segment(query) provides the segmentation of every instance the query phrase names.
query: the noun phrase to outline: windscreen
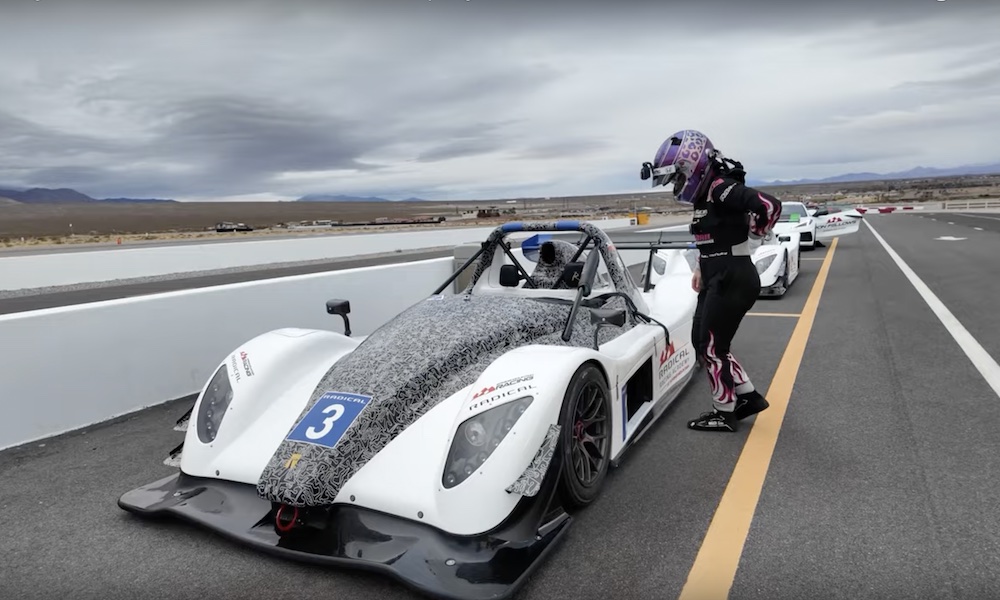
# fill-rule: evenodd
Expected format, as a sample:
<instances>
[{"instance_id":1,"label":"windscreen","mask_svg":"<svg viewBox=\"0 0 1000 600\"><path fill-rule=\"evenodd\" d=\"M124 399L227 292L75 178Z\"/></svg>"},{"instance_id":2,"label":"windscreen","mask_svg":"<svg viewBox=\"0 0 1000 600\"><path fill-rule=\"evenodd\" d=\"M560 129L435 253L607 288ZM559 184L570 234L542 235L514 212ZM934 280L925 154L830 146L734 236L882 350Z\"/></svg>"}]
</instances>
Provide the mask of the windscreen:
<instances>
[{"instance_id":1,"label":"windscreen","mask_svg":"<svg viewBox=\"0 0 1000 600\"><path fill-rule=\"evenodd\" d=\"M806 209L801 204L783 204L781 214L777 222L797 222L808 216Z\"/></svg>"}]
</instances>

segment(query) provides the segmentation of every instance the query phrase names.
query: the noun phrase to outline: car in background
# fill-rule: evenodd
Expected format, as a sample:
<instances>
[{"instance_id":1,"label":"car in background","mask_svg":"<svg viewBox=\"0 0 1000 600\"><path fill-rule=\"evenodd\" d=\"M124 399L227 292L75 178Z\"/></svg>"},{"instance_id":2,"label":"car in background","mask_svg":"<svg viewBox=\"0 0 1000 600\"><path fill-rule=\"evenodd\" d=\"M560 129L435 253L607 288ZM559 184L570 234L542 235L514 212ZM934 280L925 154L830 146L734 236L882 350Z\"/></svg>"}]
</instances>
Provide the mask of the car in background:
<instances>
[{"instance_id":1,"label":"car in background","mask_svg":"<svg viewBox=\"0 0 1000 600\"><path fill-rule=\"evenodd\" d=\"M816 209L809 209L802 202L787 201L782 203L782 211L774 230L777 235L798 234L800 247L811 250L822 246L824 241L831 239L840 235L852 234L858 231L863 214L855 209L842 210L835 208L820 207Z\"/></svg>"}]
</instances>

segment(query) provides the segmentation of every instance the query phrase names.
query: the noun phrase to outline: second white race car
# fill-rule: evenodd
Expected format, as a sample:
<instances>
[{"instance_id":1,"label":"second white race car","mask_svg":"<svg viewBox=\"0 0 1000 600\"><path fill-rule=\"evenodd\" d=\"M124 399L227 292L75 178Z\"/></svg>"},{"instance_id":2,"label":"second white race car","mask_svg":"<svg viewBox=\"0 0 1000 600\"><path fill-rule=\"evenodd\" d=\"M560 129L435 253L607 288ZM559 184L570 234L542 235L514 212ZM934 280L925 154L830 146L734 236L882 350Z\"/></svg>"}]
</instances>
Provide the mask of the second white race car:
<instances>
[{"instance_id":1,"label":"second white race car","mask_svg":"<svg viewBox=\"0 0 1000 600\"><path fill-rule=\"evenodd\" d=\"M858 232L863 214L853 209L842 211L836 209L832 212L826 208L821 208L811 211L802 202L788 201L782 203L782 211L778 221L773 231L779 235L795 233L799 235L799 246L810 250L823 246L823 242L838 236Z\"/></svg>"},{"instance_id":2,"label":"second white race car","mask_svg":"<svg viewBox=\"0 0 1000 600\"><path fill-rule=\"evenodd\" d=\"M800 234L796 232L778 234L772 232L757 244L750 244L753 249L752 258L760 278L761 288L761 296L783 296L798 277L800 270Z\"/></svg>"},{"instance_id":3,"label":"second white race car","mask_svg":"<svg viewBox=\"0 0 1000 600\"><path fill-rule=\"evenodd\" d=\"M863 214L853 209L829 208L807 209L803 203L790 201L782 203L782 212L773 231L761 241L750 241L751 257L759 275L761 284L760 297L783 297L800 273L800 252L803 247L811 250L833 238L858 232ZM664 228L676 243L685 242L689 244L689 250L663 249L655 253L648 268L643 273L643 277L651 269L651 281L655 284L666 266L665 257L680 252L686 252L693 261L694 236L687 233L687 225Z\"/></svg>"}]
</instances>

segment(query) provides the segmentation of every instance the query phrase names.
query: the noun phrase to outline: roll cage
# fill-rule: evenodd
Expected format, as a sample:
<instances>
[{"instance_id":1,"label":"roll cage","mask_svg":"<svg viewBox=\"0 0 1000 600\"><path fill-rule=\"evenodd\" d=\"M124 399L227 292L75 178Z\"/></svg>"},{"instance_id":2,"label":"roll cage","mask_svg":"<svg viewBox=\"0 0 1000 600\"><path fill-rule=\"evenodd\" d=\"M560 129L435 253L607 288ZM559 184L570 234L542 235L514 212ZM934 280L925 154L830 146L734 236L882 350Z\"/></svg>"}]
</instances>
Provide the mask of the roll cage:
<instances>
[{"instance_id":1,"label":"roll cage","mask_svg":"<svg viewBox=\"0 0 1000 600\"><path fill-rule=\"evenodd\" d=\"M494 229L473 255L434 291L433 295L440 295L469 267L473 268L472 278L462 293L471 295L481 277L492 267L498 248L513 263L500 266L500 284L505 287L517 287L523 280L528 288L538 289L538 285L517 258L508 238L514 233L540 232L520 244L524 253L537 251L547 240L562 240L577 246L575 253L565 266L560 280L567 288L576 290L563 333L563 340L568 342L580 305L590 308L593 322L620 326L624 324L625 311L605 310L599 308L605 301L615 296L624 298L634 316L648 322L656 322L638 310L635 297L636 287L618 252L624 250L645 250L649 252L647 263L647 275L643 283L643 291L649 291L652 261L657 250L694 248L694 239L690 233L681 231L627 231L608 233L587 221L556 221L552 222L508 222ZM615 290L590 299L599 264L602 258ZM578 260L590 247L594 250L589 253L585 261Z\"/></svg>"}]
</instances>

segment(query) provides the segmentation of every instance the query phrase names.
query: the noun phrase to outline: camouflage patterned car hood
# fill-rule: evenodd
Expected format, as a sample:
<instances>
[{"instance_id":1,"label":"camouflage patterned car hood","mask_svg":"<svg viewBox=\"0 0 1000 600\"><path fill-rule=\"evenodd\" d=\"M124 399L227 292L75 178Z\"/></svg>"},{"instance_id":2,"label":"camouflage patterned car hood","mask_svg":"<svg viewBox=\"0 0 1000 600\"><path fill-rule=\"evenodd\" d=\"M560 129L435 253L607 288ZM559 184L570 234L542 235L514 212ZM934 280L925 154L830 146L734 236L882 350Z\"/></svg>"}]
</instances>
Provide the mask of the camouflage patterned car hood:
<instances>
[{"instance_id":1,"label":"camouflage patterned car hood","mask_svg":"<svg viewBox=\"0 0 1000 600\"><path fill-rule=\"evenodd\" d=\"M513 297L452 295L432 297L411 307L373 333L350 354L339 360L324 376L288 437L283 440L262 473L256 489L264 499L296 506L331 504L344 483L391 440L438 403L474 381L492 361L512 349L529 344L592 346L594 329L586 309L580 309L571 341L564 343L560 337L571 306L564 303ZM330 404L330 393L339 393L348 407L320 443L308 440L303 434L309 426L323 431L323 420L333 413L320 414L318 410ZM632 326L631 322L624 328L602 328L601 341L615 338ZM624 306L620 299L613 299L607 306Z\"/></svg>"}]
</instances>

